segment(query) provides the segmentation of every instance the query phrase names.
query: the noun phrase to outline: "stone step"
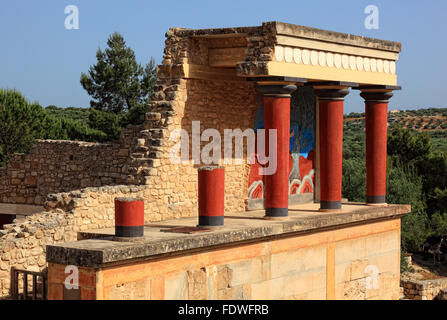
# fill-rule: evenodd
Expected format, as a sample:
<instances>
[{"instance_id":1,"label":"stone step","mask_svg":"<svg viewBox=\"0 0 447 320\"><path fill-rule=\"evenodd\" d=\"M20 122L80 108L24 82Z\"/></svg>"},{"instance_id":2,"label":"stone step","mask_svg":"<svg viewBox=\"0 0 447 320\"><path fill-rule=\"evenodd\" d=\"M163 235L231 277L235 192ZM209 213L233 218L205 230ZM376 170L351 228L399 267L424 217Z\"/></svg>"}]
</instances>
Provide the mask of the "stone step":
<instances>
[{"instance_id":1,"label":"stone step","mask_svg":"<svg viewBox=\"0 0 447 320\"><path fill-rule=\"evenodd\" d=\"M136 158L132 160L132 163L140 167L152 167L154 159L146 158Z\"/></svg>"},{"instance_id":2,"label":"stone step","mask_svg":"<svg viewBox=\"0 0 447 320\"><path fill-rule=\"evenodd\" d=\"M146 146L137 146L135 149L136 152L139 153L147 153L147 152L150 148Z\"/></svg>"},{"instance_id":3,"label":"stone step","mask_svg":"<svg viewBox=\"0 0 447 320\"><path fill-rule=\"evenodd\" d=\"M140 170L144 177L145 176L150 176L151 174L151 172L153 172L152 168L141 168L141 170Z\"/></svg>"},{"instance_id":4,"label":"stone step","mask_svg":"<svg viewBox=\"0 0 447 320\"><path fill-rule=\"evenodd\" d=\"M147 138L150 137L150 129L148 129L144 130L140 131L140 132L139 136L143 138Z\"/></svg>"},{"instance_id":5,"label":"stone step","mask_svg":"<svg viewBox=\"0 0 447 320\"><path fill-rule=\"evenodd\" d=\"M146 153L144 152L135 152L130 155L134 158L144 158L146 157Z\"/></svg>"},{"instance_id":6,"label":"stone step","mask_svg":"<svg viewBox=\"0 0 447 320\"><path fill-rule=\"evenodd\" d=\"M163 158L163 152L159 151L152 151L148 153L147 157L153 159L159 159Z\"/></svg>"},{"instance_id":7,"label":"stone step","mask_svg":"<svg viewBox=\"0 0 447 320\"><path fill-rule=\"evenodd\" d=\"M146 120L161 120L161 115L162 117L161 113L157 112L150 112L146 113Z\"/></svg>"},{"instance_id":8,"label":"stone step","mask_svg":"<svg viewBox=\"0 0 447 320\"><path fill-rule=\"evenodd\" d=\"M160 139L156 139L150 138L152 139L147 139L147 145L152 146L158 146L156 147L164 146L166 142L164 140Z\"/></svg>"}]
</instances>

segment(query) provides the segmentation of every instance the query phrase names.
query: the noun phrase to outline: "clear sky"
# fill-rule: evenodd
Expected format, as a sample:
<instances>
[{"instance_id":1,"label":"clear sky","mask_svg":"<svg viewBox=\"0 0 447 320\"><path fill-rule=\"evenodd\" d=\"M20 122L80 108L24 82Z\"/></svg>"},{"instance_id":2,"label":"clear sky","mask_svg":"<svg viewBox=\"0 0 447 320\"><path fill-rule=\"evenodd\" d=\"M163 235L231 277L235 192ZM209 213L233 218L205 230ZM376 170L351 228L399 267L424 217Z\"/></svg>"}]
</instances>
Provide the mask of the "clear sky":
<instances>
[{"instance_id":1,"label":"clear sky","mask_svg":"<svg viewBox=\"0 0 447 320\"><path fill-rule=\"evenodd\" d=\"M398 83L404 88L391 99L390 109L411 109L425 107L446 107L447 40L447 0L414 1L410 0L348 0L333 1L313 0L309 1L291 0L274 1L256 0L227 0L223 1L187 0L153 1L119 0L0 0L0 87L20 90L30 101L38 101L43 107L52 104L62 107L75 106L88 108L90 99L79 82L81 72L87 72L89 66L96 63L95 53L99 47L105 48L108 36L115 31L121 32L128 45L135 51L138 62L145 63L153 56L159 65L162 59L165 32L171 27L202 28L248 26L258 25L266 21L279 21L336 31L401 42L402 50L397 66ZM64 23L66 16L64 10L67 5L76 5L79 10L79 30L67 30ZM367 15L364 11L367 5L376 5L379 10L379 29L365 29L364 22ZM356 90L346 98L345 113L363 111L363 103Z\"/></svg>"}]
</instances>

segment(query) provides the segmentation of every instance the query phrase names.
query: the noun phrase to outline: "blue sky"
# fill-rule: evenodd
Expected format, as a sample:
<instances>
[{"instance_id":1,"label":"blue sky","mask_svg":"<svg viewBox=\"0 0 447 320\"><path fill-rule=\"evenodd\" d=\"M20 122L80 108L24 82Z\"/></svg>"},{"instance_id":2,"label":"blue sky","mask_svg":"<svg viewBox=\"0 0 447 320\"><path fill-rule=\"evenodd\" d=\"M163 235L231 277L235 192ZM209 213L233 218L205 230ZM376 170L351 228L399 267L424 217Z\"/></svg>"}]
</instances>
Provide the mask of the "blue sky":
<instances>
[{"instance_id":1,"label":"blue sky","mask_svg":"<svg viewBox=\"0 0 447 320\"><path fill-rule=\"evenodd\" d=\"M63 107L71 106L88 107L90 99L79 83L80 75L96 62L95 53L99 47L104 48L109 35L116 30L123 35L127 43L135 52L139 62L146 63L152 56L159 64L162 58L165 32L171 27L201 28L247 26L259 25L265 21L279 21L401 42L402 50L397 66L398 82L404 88L391 99L390 108L409 109L424 107L447 107L446 100L447 45L446 32L447 0L415 1L365 0L327 1L291 1L237 0L215 1L193 0L184 1L53 0L26 1L20 0L2 0L0 6L0 88L18 88L30 101L38 101L43 107L52 104ZM379 30L369 30L364 27L365 14L364 10L367 5L376 5L379 9ZM64 10L67 5L76 5L79 9L79 30L66 30L64 24L66 16ZM345 113L363 111L363 103L356 90L346 98Z\"/></svg>"}]
</instances>

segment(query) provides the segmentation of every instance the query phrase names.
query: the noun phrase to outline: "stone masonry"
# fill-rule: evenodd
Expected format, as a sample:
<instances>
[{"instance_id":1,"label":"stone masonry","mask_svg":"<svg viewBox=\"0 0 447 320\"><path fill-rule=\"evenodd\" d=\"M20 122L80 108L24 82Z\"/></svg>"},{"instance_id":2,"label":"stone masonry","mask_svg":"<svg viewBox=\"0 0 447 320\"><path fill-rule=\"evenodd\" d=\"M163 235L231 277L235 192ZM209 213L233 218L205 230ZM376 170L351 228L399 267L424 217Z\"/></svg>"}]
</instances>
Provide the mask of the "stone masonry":
<instances>
[{"instance_id":1,"label":"stone masonry","mask_svg":"<svg viewBox=\"0 0 447 320\"><path fill-rule=\"evenodd\" d=\"M197 215L197 165L191 163L173 164L169 157L171 148L178 142L168 139L175 129L183 128L191 134L191 121L200 121L201 129L216 128L223 137L223 129L242 129L253 128L256 109L256 92L252 84L230 72L226 76L214 79L208 77L184 75L184 66L190 62L200 67L208 64L208 51L225 46L247 48L245 61L268 61L272 59L274 44L271 39L272 27L266 24L262 27L241 28L215 32L235 31L244 36L230 36L217 39L199 38L194 36L207 32L174 28L167 32L164 59L158 69L158 80L143 125L127 127L118 141L108 144L67 141L36 140L28 154L15 154L6 167L0 169L0 201L6 203L34 204L45 205L46 211L15 221L0 231L0 297L7 297L9 293L9 280L11 267L37 271L46 270L45 245L54 243L75 240L77 231L113 226L113 212L114 196L143 196L145 203L145 221L149 222ZM225 165L225 212L245 211L247 205L247 190L249 166L245 163Z\"/></svg>"},{"instance_id":2,"label":"stone masonry","mask_svg":"<svg viewBox=\"0 0 447 320\"><path fill-rule=\"evenodd\" d=\"M0 299L9 297L10 273L11 267L33 271L40 271L45 270L47 265L45 257L46 245L51 244L77 240L77 232L92 229L110 227L114 227L114 198L123 196L130 197L142 197L147 196L148 190L143 186L109 186L96 188L86 188L79 191L75 191L50 195L45 205L48 211L32 215L4 226L4 230L0 230ZM148 206L144 212L148 219L160 220L160 216L152 214Z\"/></svg>"},{"instance_id":3,"label":"stone masonry","mask_svg":"<svg viewBox=\"0 0 447 320\"><path fill-rule=\"evenodd\" d=\"M146 164L139 163L137 137L141 130L141 126L128 126L118 141L106 144L70 141L44 140L37 140L27 154L15 154L9 162L6 168L0 168L0 201L4 203L29 204L35 204L40 205L44 203L48 194L75 190L87 187L97 187L107 185L132 184L138 184L143 180L141 176L141 167Z\"/></svg>"},{"instance_id":4,"label":"stone masonry","mask_svg":"<svg viewBox=\"0 0 447 320\"><path fill-rule=\"evenodd\" d=\"M167 31L163 60L158 69L158 79L146 116L146 121L141 125L128 127L118 141L107 144L65 141L36 141L29 154L16 154L4 169L0 169L0 201L7 203L43 204L46 210L5 226L5 230L0 230L0 298L9 296L9 279L11 267L33 270L44 270L47 266L45 259L45 245L75 240L79 231L113 226L114 198L138 196L145 200L145 222L151 222L197 215L197 165L189 161L178 164L170 162L171 148L179 142L170 138L175 129L186 129L191 140L191 121L200 121L201 132L208 128L214 128L223 136L223 129L253 129L257 102L257 95L254 85L241 76L269 73L262 72L273 59L276 42L277 22L269 22L256 27L193 30L174 28ZM242 164L225 164L225 212L240 212L247 208L247 193L249 170L244 154ZM229 68L228 56L235 60Z\"/></svg>"},{"instance_id":5,"label":"stone masonry","mask_svg":"<svg viewBox=\"0 0 447 320\"><path fill-rule=\"evenodd\" d=\"M433 299L442 300L447 300L447 296L445 293L447 289L447 278L440 278L442 279L426 280L401 280L401 286L404 290L404 296L406 299L419 300L435 300Z\"/></svg>"}]
</instances>

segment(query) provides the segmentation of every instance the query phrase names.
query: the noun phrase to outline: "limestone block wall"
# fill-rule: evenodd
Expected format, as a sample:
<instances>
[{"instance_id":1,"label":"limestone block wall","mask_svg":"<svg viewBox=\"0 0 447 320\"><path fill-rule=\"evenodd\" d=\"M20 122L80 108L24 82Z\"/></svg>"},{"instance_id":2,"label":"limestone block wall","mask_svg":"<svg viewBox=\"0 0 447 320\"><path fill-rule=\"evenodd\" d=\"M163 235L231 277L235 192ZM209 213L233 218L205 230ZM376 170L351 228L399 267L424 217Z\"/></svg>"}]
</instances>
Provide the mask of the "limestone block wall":
<instances>
[{"instance_id":1,"label":"limestone block wall","mask_svg":"<svg viewBox=\"0 0 447 320\"><path fill-rule=\"evenodd\" d=\"M97 187L107 185L132 184L139 182L139 178L133 160L132 154L138 146L136 138L142 129L141 126L129 126L124 132L119 140L113 143L106 144L70 141L36 140L28 154L15 154L9 162L6 168L0 169L0 202L8 203L43 204L48 194L75 190L87 187Z\"/></svg>"},{"instance_id":2,"label":"limestone block wall","mask_svg":"<svg viewBox=\"0 0 447 320\"><path fill-rule=\"evenodd\" d=\"M446 296L447 286L447 278L441 278L443 279L423 280L402 280L401 285L404 290L404 295L406 299L419 300L431 300L436 299L443 300L447 300L447 294Z\"/></svg>"},{"instance_id":3,"label":"limestone block wall","mask_svg":"<svg viewBox=\"0 0 447 320\"><path fill-rule=\"evenodd\" d=\"M256 109L256 93L253 84L235 76L235 69L218 68L218 72L208 72L206 68L209 63L209 51L226 46L246 49L244 59L255 63L272 60L274 43L274 27L268 23L259 28L238 28L224 32L237 32L243 35L220 38L197 38L194 30L172 29L167 33L163 60L158 69L158 79L143 125L127 127L119 141L107 144L66 141L36 141L29 153L15 155L5 168L0 169L0 201L7 203L44 204L48 211L29 216L24 220L6 226L5 230L0 230L0 293L4 296L8 294L10 267L15 267L32 270L45 269L44 250L46 244L73 240L78 230L113 226L113 197L139 195L145 199L145 221L148 222L197 215L197 163L173 163L170 158L171 149L178 141L169 139L175 129L185 129L191 134L191 121L201 121L201 129L216 128L223 138L223 129L253 129ZM225 212L241 211L246 209L249 166L244 164L225 164ZM199 66L193 73L187 72L189 64Z\"/></svg>"},{"instance_id":4,"label":"limestone block wall","mask_svg":"<svg viewBox=\"0 0 447 320\"><path fill-rule=\"evenodd\" d=\"M244 164L236 164L235 158L232 164L224 164L223 160L224 154L224 129L233 130L240 129L242 132L248 129L252 130L254 126L254 119L256 111L256 92L253 85L249 83L241 82L210 81L202 80L189 80L187 83L187 89L188 99L185 104L185 111L181 123L181 128L192 133L192 121L200 121L200 129L202 134L205 129L215 129L220 133L221 139L221 163L225 168L226 173L225 178L225 190L226 200L225 205L227 212L236 211L245 211L246 205L248 184L249 166L246 160L246 141L244 138L244 150L243 157L238 159ZM208 142L209 141L201 141L201 151ZM235 139L233 139L233 152L231 153L234 157Z\"/></svg>"},{"instance_id":5,"label":"limestone block wall","mask_svg":"<svg viewBox=\"0 0 447 320\"><path fill-rule=\"evenodd\" d=\"M274 47L276 40L276 27L274 22L264 22L261 27L245 27L222 29L204 29L198 30L178 28L171 28L166 34L163 65L176 65L186 63L191 63L203 65L208 65L208 48L227 48L246 47L245 57L241 60L254 63L253 65L264 63L273 59ZM206 38L202 35L212 36Z\"/></svg>"},{"instance_id":6,"label":"limestone block wall","mask_svg":"<svg viewBox=\"0 0 447 320\"><path fill-rule=\"evenodd\" d=\"M208 248L198 251L166 256L146 261L125 263L117 266L93 268L79 267L80 275L80 299L194 299L337 299L399 299L400 218L389 221L374 222L361 225L275 239L215 248ZM49 299L64 299L63 284L65 280L64 265L50 263L49 268ZM373 266L378 273L372 273L368 266Z\"/></svg>"},{"instance_id":7,"label":"limestone block wall","mask_svg":"<svg viewBox=\"0 0 447 320\"><path fill-rule=\"evenodd\" d=\"M4 230L0 230L0 299L8 298L9 294L11 267L33 271L41 271L46 269L47 265L45 257L46 245L76 240L78 231L114 226L114 197L146 197L149 191L143 186L131 186L122 185L96 188L86 188L82 190L51 195L45 204L47 211L31 215L14 223L4 226ZM155 220L161 218L151 212L151 207L145 203L145 214L148 219Z\"/></svg>"},{"instance_id":8,"label":"limestone block wall","mask_svg":"<svg viewBox=\"0 0 447 320\"><path fill-rule=\"evenodd\" d=\"M192 153L192 121L200 121L200 133L207 129L216 129L222 137L221 160L224 156L223 142L225 129L254 129L257 95L254 85L237 76L229 70L219 69L220 76L214 77L214 74L207 69L210 61L209 51L225 46L235 48L247 48L248 56L256 60L271 60L274 51L265 34L272 32L267 25L263 28L235 28L236 32L243 32L246 36L234 36L214 38L203 38L194 36L207 31L172 28L167 32L163 61L158 70L158 81L149 106L148 121L152 121L151 130L159 132L158 141L149 142L150 146L146 156L153 158L154 164L145 183L152 188L157 188L160 183L170 189L167 206L174 217L180 215L177 211L181 207L182 215L189 215L197 209L197 167L201 164L194 164L190 161L174 165L169 158L170 152L178 141L169 139L175 130L184 129L189 133L189 152ZM242 211L247 208L247 194L249 170L244 150L243 164L224 164L226 172L225 179L226 200L225 205L226 212ZM185 74L186 69L196 70L197 66L205 67L192 74ZM202 149L209 141L201 141Z\"/></svg>"},{"instance_id":9,"label":"limestone block wall","mask_svg":"<svg viewBox=\"0 0 447 320\"><path fill-rule=\"evenodd\" d=\"M190 65L208 68L210 61L210 52L226 47L243 49L242 61L272 61L275 29L273 23L266 23L259 27L207 30L191 30L174 28L167 31L163 60L158 70L158 80L150 103L145 123L140 126L129 126L119 141L107 144L66 141L36 141L29 153L15 155L4 169L0 169L0 201L6 203L44 204L47 194L72 191L87 187L96 187L108 185L147 185L152 191L151 196L156 197L156 213L170 218L194 214L197 204L196 167L191 164L174 164L169 160L170 151L176 142L169 139L174 130L182 128L191 132L191 121L201 121L201 130L215 127L223 136L223 130L235 128L243 130L253 128L256 109L256 92L253 85L236 76L235 69L214 68L214 74L203 70L192 74L185 74ZM228 165L226 169L226 211L245 210L247 197L248 165ZM231 33L222 37L201 38L197 36L208 32Z\"/></svg>"},{"instance_id":10,"label":"limestone block wall","mask_svg":"<svg viewBox=\"0 0 447 320\"><path fill-rule=\"evenodd\" d=\"M447 300L447 288L443 288L445 289L441 289L439 294L438 296L440 300Z\"/></svg>"}]
</instances>

